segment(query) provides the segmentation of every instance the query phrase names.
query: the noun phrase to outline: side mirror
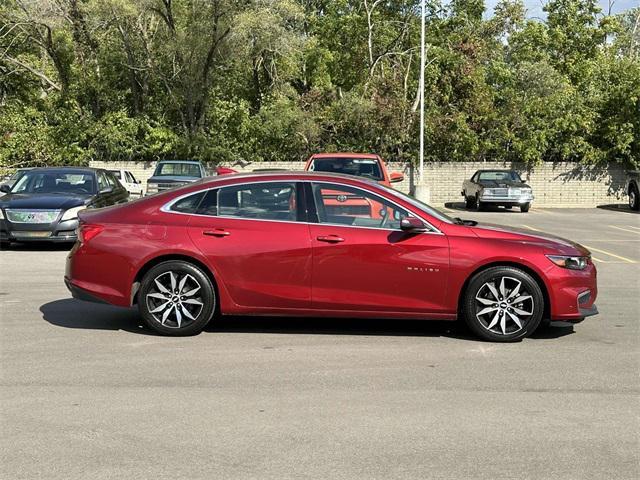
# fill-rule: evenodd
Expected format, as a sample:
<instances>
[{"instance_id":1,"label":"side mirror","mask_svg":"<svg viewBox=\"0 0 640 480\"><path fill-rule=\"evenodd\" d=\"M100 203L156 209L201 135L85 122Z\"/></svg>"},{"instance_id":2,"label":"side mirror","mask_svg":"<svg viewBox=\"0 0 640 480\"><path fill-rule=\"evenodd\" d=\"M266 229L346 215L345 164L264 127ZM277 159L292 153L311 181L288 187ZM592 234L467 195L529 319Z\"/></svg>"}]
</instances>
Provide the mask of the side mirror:
<instances>
[{"instance_id":1,"label":"side mirror","mask_svg":"<svg viewBox=\"0 0 640 480\"><path fill-rule=\"evenodd\" d=\"M140 180L136 180L137 185L138 184L142 184L142 181Z\"/></svg>"},{"instance_id":2,"label":"side mirror","mask_svg":"<svg viewBox=\"0 0 640 480\"><path fill-rule=\"evenodd\" d=\"M109 186L108 186L99 191L99 194L108 194L113 192L113 187Z\"/></svg>"},{"instance_id":3,"label":"side mirror","mask_svg":"<svg viewBox=\"0 0 640 480\"><path fill-rule=\"evenodd\" d=\"M5 193L10 193L11 190L11 186L8 184L4 184L0 185L0 192Z\"/></svg>"},{"instance_id":4,"label":"side mirror","mask_svg":"<svg viewBox=\"0 0 640 480\"><path fill-rule=\"evenodd\" d=\"M402 173L396 172L392 172L390 175L390 183L396 183L401 182L404 180L404 176Z\"/></svg>"},{"instance_id":5,"label":"side mirror","mask_svg":"<svg viewBox=\"0 0 640 480\"><path fill-rule=\"evenodd\" d=\"M526 182L527 181L523 179L522 178L521 183L525 184Z\"/></svg>"},{"instance_id":6,"label":"side mirror","mask_svg":"<svg viewBox=\"0 0 640 480\"><path fill-rule=\"evenodd\" d=\"M405 217L401 219L400 226L401 230L409 232L423 232L427 230L427 228L423 221L415 217Z\"/></svg>"}]
</instances>

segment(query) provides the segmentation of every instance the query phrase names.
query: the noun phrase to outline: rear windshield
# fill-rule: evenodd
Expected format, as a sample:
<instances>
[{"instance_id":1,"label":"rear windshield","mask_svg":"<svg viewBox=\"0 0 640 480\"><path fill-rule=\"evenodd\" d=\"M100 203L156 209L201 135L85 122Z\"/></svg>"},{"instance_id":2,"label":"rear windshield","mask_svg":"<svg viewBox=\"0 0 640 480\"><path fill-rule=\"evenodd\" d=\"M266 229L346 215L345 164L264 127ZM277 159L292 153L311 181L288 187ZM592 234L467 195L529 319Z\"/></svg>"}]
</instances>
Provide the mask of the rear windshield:
<instances>
[{"instance_id":1,"label":"rear windshield","mask_svg":"<svg viewBox=\"0 0 640 480\"><path fill-rule=\"evenodd\" d=\"M201 173L200 166L196 164L164 162L157 165L154 176L176 176L197 177L201 177Z\"/></svg>"},{"instance_id":2,"label":"rear windshield","mask_svg":"<svg viewBox=\"0 0 640 480\"><path fill-rule=\"evenodd\" d=\"M93 173L85 172L48 172L28 171L14 184L10 193L31 193L64 194L68 193L75 194L90 194L95 193L96 189Z\"/></svg>"},{"instance_id":3,"label":"rear windshield","mask_svg":"<svg viewBox=\"0 0 640 480\"><path fill-rule=\"evenodd\" d=\"M310 166L310 171L327 172L345 174L362 177L374 180L384 180L379 163L376 159L364 158L318 158L313 160Z\"/></svg>"}]
</instances>

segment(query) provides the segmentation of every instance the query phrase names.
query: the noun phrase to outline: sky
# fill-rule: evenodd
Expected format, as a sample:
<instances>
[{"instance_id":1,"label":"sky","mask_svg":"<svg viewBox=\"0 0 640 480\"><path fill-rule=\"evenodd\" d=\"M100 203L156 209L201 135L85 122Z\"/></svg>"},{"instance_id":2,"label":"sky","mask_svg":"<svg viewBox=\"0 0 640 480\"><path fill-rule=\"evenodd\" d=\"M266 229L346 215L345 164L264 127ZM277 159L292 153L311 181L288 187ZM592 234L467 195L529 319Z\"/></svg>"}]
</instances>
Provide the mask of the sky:
<instances>
[{"instance_id":1,"label":"sky","mask_svg":"<svg viewBox=\"0 0 640 480\"><path fill-rule=\"evenodd\" d=\"M545 2L544 0L523 0L528 11L528 17L530 18L537 17L544 18L544 12L542 11L542 7ZM612 13L616 14L640 5L640 0L615 0L612 10ZM487 12L491 12L499 0L485 0L485 4ZM599 0L599 3L604 13L607 12L609 3L608 0Z\"/></svg>"}]
</instances>

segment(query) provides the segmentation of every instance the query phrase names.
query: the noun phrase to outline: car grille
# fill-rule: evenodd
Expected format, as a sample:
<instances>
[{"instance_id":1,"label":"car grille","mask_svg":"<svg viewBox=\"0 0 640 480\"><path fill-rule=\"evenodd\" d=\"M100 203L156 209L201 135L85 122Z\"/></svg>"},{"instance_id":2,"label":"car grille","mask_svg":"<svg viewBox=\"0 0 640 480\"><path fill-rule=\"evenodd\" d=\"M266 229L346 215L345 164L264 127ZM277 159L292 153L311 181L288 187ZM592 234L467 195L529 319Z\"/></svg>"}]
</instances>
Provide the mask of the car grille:
<instances>
[{"instance_id":1,"label":"car grille","mask_svg":"<svg viewBox=\"0 0 640 480\"><path fill-rule=\"evenodd\" d=\"M485 195L490 196L505 196L509 193L507 188L491 188L486 190L485 191Z\"/></svg>"},{"instance_id":2,"label":"car grille","mask_svg":"<svg viewBox=\"0 0 640 480\"><path fill-rule=\"evenodd\" d=\"M49 224L54 222L58 217L61 210L33 210L11 209L7 209L6 212L7 218L10 222L14 223L37 224Z\"/></svg>"}]
</instances>

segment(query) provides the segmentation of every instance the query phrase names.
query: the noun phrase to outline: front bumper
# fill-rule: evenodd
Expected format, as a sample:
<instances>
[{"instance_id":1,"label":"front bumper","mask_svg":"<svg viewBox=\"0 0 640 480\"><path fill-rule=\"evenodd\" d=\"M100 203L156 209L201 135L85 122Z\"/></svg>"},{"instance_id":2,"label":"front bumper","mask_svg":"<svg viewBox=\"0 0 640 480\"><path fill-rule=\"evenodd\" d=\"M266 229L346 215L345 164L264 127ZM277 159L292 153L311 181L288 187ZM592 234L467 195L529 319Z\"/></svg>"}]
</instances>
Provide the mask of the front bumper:
<instances>
[{"instance_id":1,"label":"front bumper","mask_svg":"<svg viewBox=\"0 0 640 480\"><path fill-rule=\"evenodd\" d=\"M519 205L523 204L530 203L534 200L534 196L531 194L509 195L493 195L481 194L478 200L484 203L489 203L511 205Z\"/></svg>"},{"instance_id":2,"label":"front bumper","mask_svg":"<svg viewBox=\"0 0 640 480\"><path fill-rule=\"evenodd\" d=\"M78 218L68 220L60 221L49 224L41 224L13 223L5 219L0 221L0 241L5 242L45 242L74 243L77 239Z\"/></svg>"},{"instance_id":3,"label":"front bumper","mask_svg":"<svg viewBox=\"0 0 640 480\"><path fill-rule=\"evenodd\" d=\"M551 304L551 319L577 323L588 317L595 315L599 313L595 303L597 295L597 272L594 264L590 264L584 271L570 270L555 266L547 272L548 285Z\"/></svg>"}]
</instances>

